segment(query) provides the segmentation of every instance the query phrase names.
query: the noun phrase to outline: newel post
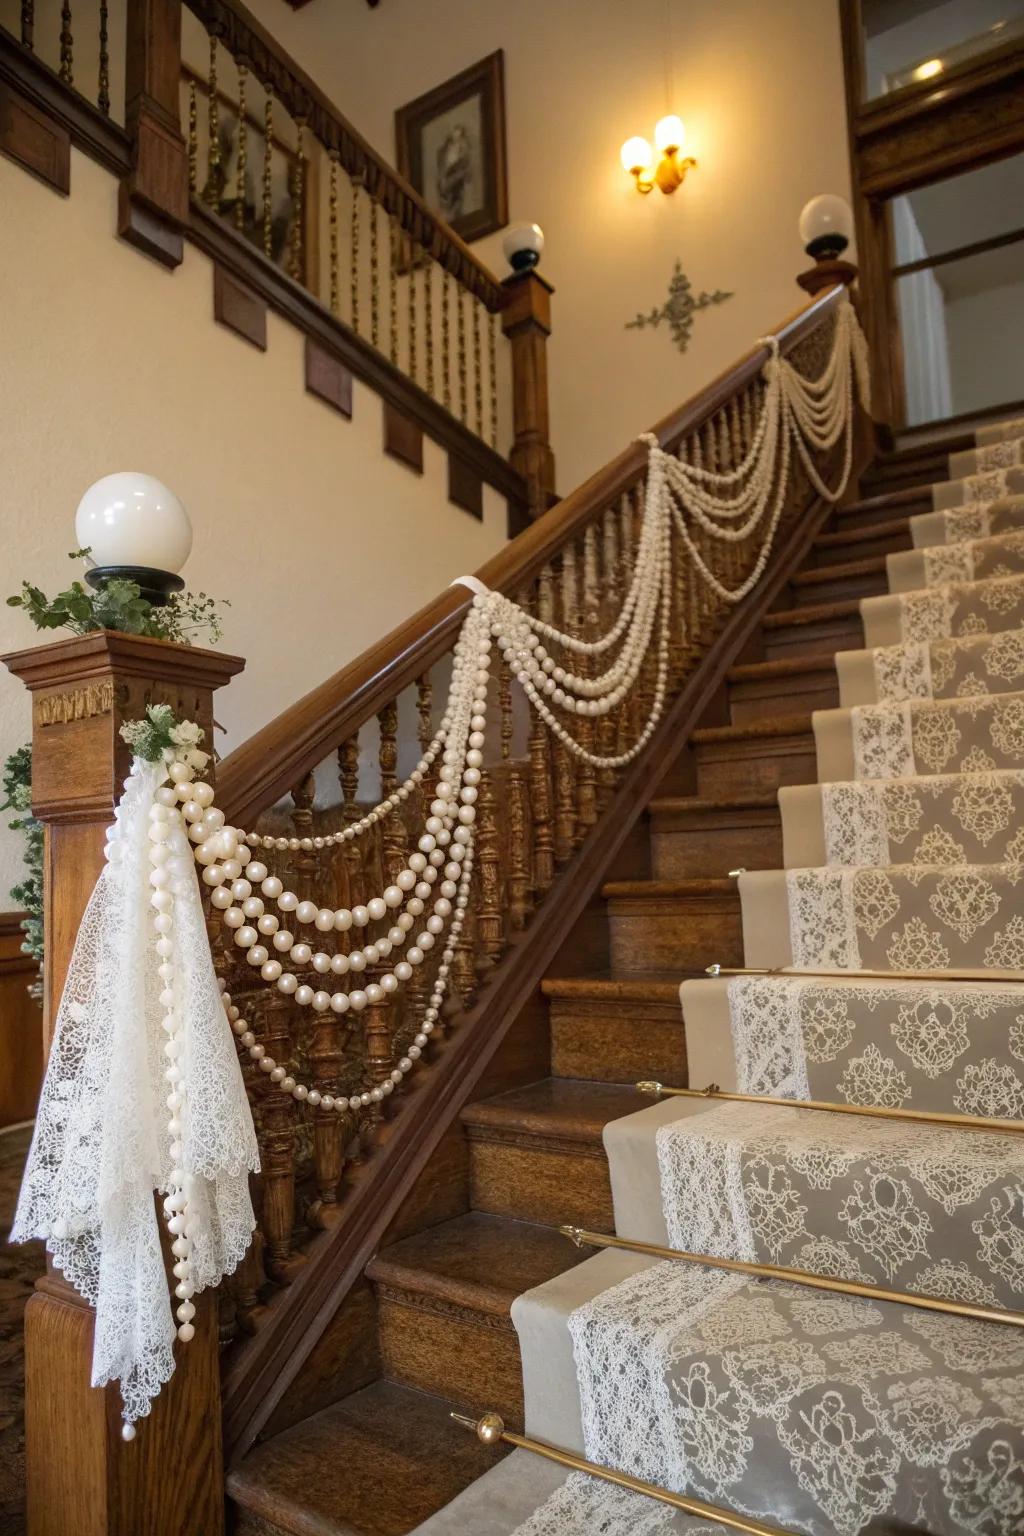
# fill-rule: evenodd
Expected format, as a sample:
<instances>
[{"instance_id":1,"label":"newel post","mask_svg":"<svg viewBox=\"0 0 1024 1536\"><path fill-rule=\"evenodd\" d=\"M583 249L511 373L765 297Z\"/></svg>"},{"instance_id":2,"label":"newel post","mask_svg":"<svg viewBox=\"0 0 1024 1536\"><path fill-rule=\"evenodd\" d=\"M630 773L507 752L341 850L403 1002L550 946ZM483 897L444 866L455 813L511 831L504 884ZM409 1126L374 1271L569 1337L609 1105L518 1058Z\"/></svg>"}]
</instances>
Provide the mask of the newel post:
<instances>
[{"instance_id":1,"label":"newel post","mask_svg":"<svg viewBox=\"0 0 1024 1536\"><path fill-rule=\"evenodd\" d=\"M127 0L126 35L125 121L132 145L132 169L119 188L119 235L169 267L177 267L183 259L183 228L187 220L189 199L187 146L180 125L179 99L181 75L181 0Z\"/></svg>"},{"instance_id":2,"label":"newel post","mask_svg":"<svg viewBox=\"0 0 1024 1536\"><path fill-rule=\"evenodd\" d=\"M93 1311L56 1270L40 1279L25 1311L28 1536L219 1536L224 1530L216 1292L197 1297L196 1335L187 1346L177 1345L177 1369L130 1444L122 1442L120 1395L116 1385L99 1391L90 1387ZM4 656L3 662L32 691L33 812L45 825L45 918L44 1037L48 1048L78 925L103 860L104 836L129 767L128 751L118 732L125 721L140 718L148 703L168 702L181 717L196 720L213 741L212 694L244 666L241 658L105 630Z\"/></svg>"},{"instance_id":3,"label":"newel post","mask_svg":"<svg viewBox=\"0 0 1024 1536\"><path fill-rule=\"evenodd\" d=\"M502 327L511 344L512 359L514 440L509 457L512 465L527 482L529 517L535 520L555 502L555 460L550 444L550 432L546 342L551 330L551 287L534 268L514 273L502 282L507 294L502 314Z\"/></svg>"}]
</instances>

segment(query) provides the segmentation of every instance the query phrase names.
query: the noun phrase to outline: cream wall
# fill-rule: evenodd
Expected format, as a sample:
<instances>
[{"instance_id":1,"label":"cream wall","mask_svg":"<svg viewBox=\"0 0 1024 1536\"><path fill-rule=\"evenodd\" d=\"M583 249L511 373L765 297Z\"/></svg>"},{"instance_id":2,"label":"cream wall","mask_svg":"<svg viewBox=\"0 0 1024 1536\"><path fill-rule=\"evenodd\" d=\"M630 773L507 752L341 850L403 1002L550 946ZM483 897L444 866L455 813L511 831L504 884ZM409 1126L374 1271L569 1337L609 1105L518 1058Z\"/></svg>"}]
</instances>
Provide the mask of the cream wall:
<instances>
[{"instance_id":1,"label":"cream wall","mask_svg":"<svg viewBox=\"0 0 1024 1536\"><path fill-rule=\"evenodd\" d=\"M232 746L415 610L456 576L476 568L505 541L505 503L487 491L483 524L446 501L446 456L428 441L422 479L381 453L381 402L356 381L351 423L303 391L303 340L289 325L270 314L266 355L212 321L212 265L193 248L172 275L116 238L116 182L91 161L73 152L71 197L65 200L0 156L0 291L4 296L0 349L0 493L3 599L26 577L53 592L77 574L65 556L75 545L73 514L84 488L101 475L119 467L147 469L173 486L191 512L196 542L184 573L191 586L231 600L222 646L247 657L247 667L218 700L217 716L227 730L219 749ZM29 699L19 683L0 670L0 756L30 737ZM37 635L19 611L0 604L0 652L35 644ZM0 911L19 866L19 842L0 821Z\"/></svg>"},{"instance_id":2,"label":"cream wall","mask_svg":"<svg viewBox=\"0 0 1024 1536\"><path fill-rule=\"evenodd\" d=\"M808 265L795 230L801 206L819 191L850 194L837 0L545 0L386 0L380 7L316 0L294 13L279 0L248 0L258 15L383 154L394 158L393 109L499 47L505 50L511 219L539 221L548 236L542 269L556 289L550 353L554 442L563 494L748 348L757 336L804 301L793 277ZM639 197L619 163L619 144L634 132L651 138L655 121L671 108L683 117L698 167L675 195ZM624 322L662 302L677 255L697 290L732 289L736 297L697 316L689 352L677 353L665 329L626 332ZM496 271L503 270L499 233L475 247ZM668 103L666 73L675 79Z\"/></svg>"}]
</instances>

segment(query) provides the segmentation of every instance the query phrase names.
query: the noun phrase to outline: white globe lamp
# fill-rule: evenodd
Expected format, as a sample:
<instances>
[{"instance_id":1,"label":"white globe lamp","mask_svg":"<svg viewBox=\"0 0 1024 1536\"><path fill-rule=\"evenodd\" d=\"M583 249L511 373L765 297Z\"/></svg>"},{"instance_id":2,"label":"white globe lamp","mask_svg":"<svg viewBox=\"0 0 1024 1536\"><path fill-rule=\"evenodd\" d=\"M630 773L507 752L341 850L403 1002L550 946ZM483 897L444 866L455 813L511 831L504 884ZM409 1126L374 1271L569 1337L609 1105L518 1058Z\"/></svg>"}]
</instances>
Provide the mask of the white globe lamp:
<instances>
[{"instance_id":1,"label":"white globe lamp","mask_svg":"<svg viewBox=\"0 0 1024 1536\"><path fill-rule=\"evenodd\" d=\"M545 242L543 230L535 223L521 223L512 226L507 230L502 243L503 253L513 271L517 273L529 270L539 263Z\"/></svg>"},{"instance_id":2,"label":"white globe lamp","mask_svg":"<svg viewBox=\"0 0 1024 1536\"><path fill-rule=\"evenodd\" d=\"M124 471L102 477L85 492L76 511L75 528L79 547L89 548L92 565L85 578L96 589L115 577L136 581L144 597L157 606L165 605L170 595L185 586L178 572L188 558L192 543L192 527L186 510L175 494L154 476L141 472Z\"/></svg>"},{"instance_id":3,"label":"white globe lamp","mask_svg":"<svg viewBox=\"0 0 1024 1536\"><path fill-rule=\"evenodd\" d=\"M844 199L834 194L822 194L811 199L804 207L799 218L799 233L806 252L817 260L838 258L848 247L852 236L853 222L851 209Z\"/></svg>"}]
</instances>

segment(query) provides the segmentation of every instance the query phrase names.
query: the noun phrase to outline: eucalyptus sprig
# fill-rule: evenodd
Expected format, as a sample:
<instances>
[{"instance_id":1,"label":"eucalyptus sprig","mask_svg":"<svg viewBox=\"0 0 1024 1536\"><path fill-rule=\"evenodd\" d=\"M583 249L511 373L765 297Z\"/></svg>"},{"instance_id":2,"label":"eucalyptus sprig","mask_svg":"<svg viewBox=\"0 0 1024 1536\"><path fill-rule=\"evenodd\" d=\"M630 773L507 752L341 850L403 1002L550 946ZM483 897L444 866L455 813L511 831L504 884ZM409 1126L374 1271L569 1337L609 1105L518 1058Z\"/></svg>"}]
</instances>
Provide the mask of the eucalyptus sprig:
<instances>
[{"instance_id":1,"label":"eucalyptus sprig","mask_svg":"<svg viewBox=\"0 0 1024 1536\"><path fill-rule=\"evenodd\" d=\"M27 877L10 888L11 899L28 914L22 921L24 936L21 950L42 963L44 949L43 926L43 859L44 837L43 825L31 815L31 744L26 744L9 755L3 766L2 786L4 795L0 810L16 812L8 824L11 830L23 833L26 841L24 859Z\"/></svg>"},{"instance_id":2,"label":"eucalyptus sprig","mask_svg":"<svg viewBox=\"0 0 1024 1536\"><path fill-rule=\"evenodd\" d=\"M202 592L184 592L173 594L165 606L156 606L143 596L137 582L122 578L111 578L96 592L77 579L51 599L31 582L23 581L20 593L7 597L8 606L22 608L37 629L68 629L77 634L106 629L189 644L194 643L194 637L204 633L209 642L215 643L223 637L223 626L219 607L231 605L227 600L217 600ZM71 560L83 560L89 556L89 549L80 549L69 553Z\"/></svg>"},{"instance_id":3,"label":"eucalyptus sprig","mask_svg":"<svg viewBox=\"0 0 1024 1536\"><path fill-rule=\"evenodd\" d=\"M209 756L198 748L205 732L192 721L179 721L168 704L150 704L143 719L127 722L121 726L120 734L131 749L133 756L152 762L180 756L195 770L201 771L209 761Z\"/></svg>"}]
</instances>

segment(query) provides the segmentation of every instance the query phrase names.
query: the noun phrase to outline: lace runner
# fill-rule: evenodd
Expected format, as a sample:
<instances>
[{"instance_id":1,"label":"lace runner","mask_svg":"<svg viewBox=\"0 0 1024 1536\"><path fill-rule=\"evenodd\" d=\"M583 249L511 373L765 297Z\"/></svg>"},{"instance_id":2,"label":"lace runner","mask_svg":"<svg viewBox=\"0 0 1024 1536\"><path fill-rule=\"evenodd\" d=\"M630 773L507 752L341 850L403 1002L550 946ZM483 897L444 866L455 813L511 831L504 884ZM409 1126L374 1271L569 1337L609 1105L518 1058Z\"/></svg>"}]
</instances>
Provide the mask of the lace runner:
<instances>
[{"instance_id":1,"label":"lace runner","mask_svg":"<svg viewBox=\"0 0 1024 1536\"><path fill-rule=\"evenodd\" d=\"M1018 437L979 447L975 451L977 471L983 473L993 470L1010 468L1021 465L1024 461L1022 454L1024 442Z\"/></svg>"},{"instance_id":2,"label":"lace runner","mask_svg":"<svg viewBox=\"0 0 1024 1536\"><path fill-rule=\"evenodd\" d=\"M941 513L942 543L949 544L985 538L1021 527L1024 522L1024 497L1016 495L992 502L968 502L958 507L945 510Z\"/></svg>"},{"instance_id":3,"label":"lace runner","mask_svg":"<svg viewBox=\"0 0 1024 1536\"><path fill-rule=\"evenodd\" d=\"M790 869L786 873L793 966L806 969L877 969L901 971L1019 968L1024 944L1024 920L1019 911L1024 890L1024 865L987 864L947 868L924 866Z\"/></svg>"},{"instance_id":4,"label":"lace runner","mask_svg":"<svg viewBox=\"0 0 1024 1536\"><path fill-rule=\"evenodd\" d=\"M991 773L938 775L894 780L867 780L822 784L821 791L826 863L836 866L881 866L898 864L951 865L1024 862L1024 771L1003 770Z\"/></svg>"},{"instance_id":5,"label":"lace runner","mask_svg":"<svg viewBox=\"0 0 1024 1536\"><path fill-rule=\"evenodd\" d=\"M899 605L901 637L906 641L922 641L1012 630L1024 627L1024 576L1012 576L973 582L950 582L938 587L892 595L888 600Z\"/></svg>"},{"instance_id":6,"label":"lace runner","mask_svg":"<svg viewBox=\"0 0 1024 1536\"><path fill-rule=\"evenodd\" d=\"M1024 1118L1024 983L878 982L832 981L795 977L734 977L728 982L728 1003L739 1090L746 1093L1017 1119Z\"/></svg>"},{"instance_id":7,"label":"lace runner","mask_svg":"<svg viewBox=\"0 0 1024 1536\"><path fill-rule=\"evenodd\" d=\"M1024 630L1014 630L995 634L931 641L909 641L897 645L875 648L871 651L876 697L879 702L900 702L913 698L970 697L992 693L1014 693L1024 688Z\"/></svg>"},{"instance_id":8,"label":"lace runner","mask_svg":"<svg viewBox=\"0 0 1024 1536\"><path fill-rule=\"evenodd\" d=\"M123 853L104 867L82 920L64 989L11 1240L44 1239L58 1269L96 1309L92 1381L94 1387L119 1379L127 1423L149 1413L151 1401L174 1371L174 1326L153 1190L166 1192L172 1163L167 1125L164 1041L155 938L149 923L148 811L167 768L136 760L116 813ZM187 1021L182 1067L188 1116L181 1133L189 1206L190 1278L198 1292L233 1271L247 1250L254 1224L247 1174L259 1166L255 1136L234 1041L221 1004L197 881L192 870L188 896L175 903L181 1016Z\"/></svg>"},{"instance_id":9,"label":"lace runner","mask_svg":"<svg viewBox=\"0 0 1024 1536\"><path fill-rule=\"evenodd\" d=\"M510 1536L664 1536L727 1536L725 1526L708 1523L672 1510L650 1498L599 1481L586 1473L571 1473L563 1484L523 1523Z\"/></svg>"},{"instance_id":10,"label":"lace runner","mask_svg":"<svg viewBox=\"0 0 1024 1536\"><path fill-rule=\"evenodd\" d=\"M936 586L948 582L971 582L982 578L1001 577L1024 572L1024 529L1000 534L996 536L953 544L930 546L920 551L923 560L926 586Z\"/></svg>"},{"instance_id":11,"label":"lace runner","mask_svg":"<svg viewBox=\"0 0 1024 1536\"><path fill-rule=\"evenodd\" d=\"M910 700L901 703L854 706L849 712L856 779L901 779L917 775L988 772L992 770L1024 767L1024 692L1015 694L985 695L963 699L930 701Z\"/></svg>"},{"instance_id":12,"label":"lace runner","mask_svg":"<svg viewBox=\"0 0 1024 1536\"><path fill-rule=\"evenodd\" d=\"M772 1282L757 1283L668 1261L645 1269L581 1306L568 1318L580 1388L586 1455L654 1482L816 1536L853 1536L884 1516L885 1528L925 1529L937 1536L1019 1536L1024 1499L1024 1337L1000 1325L932 1315ZM829 1258L814 1254L818 1271Z\"/></svg>"},{"instance_id":13,"label":"lace runner","mask_svg":"<svg viewBox=\"0 0 1024 1536\"><path fill-rule=\"evenodd\" d=\"M763 1105L726 1105L658 1128L657 1147L663 1207L671 1246L687 1251L801 1269L818 1269L823 1253L829 1254L827 1275L983 1305L1020 1309L1024 1287L1024 1232L1020 1222L1024 1176L1024 1138L806 1112Z\"/></svg>"}]
</instances>

